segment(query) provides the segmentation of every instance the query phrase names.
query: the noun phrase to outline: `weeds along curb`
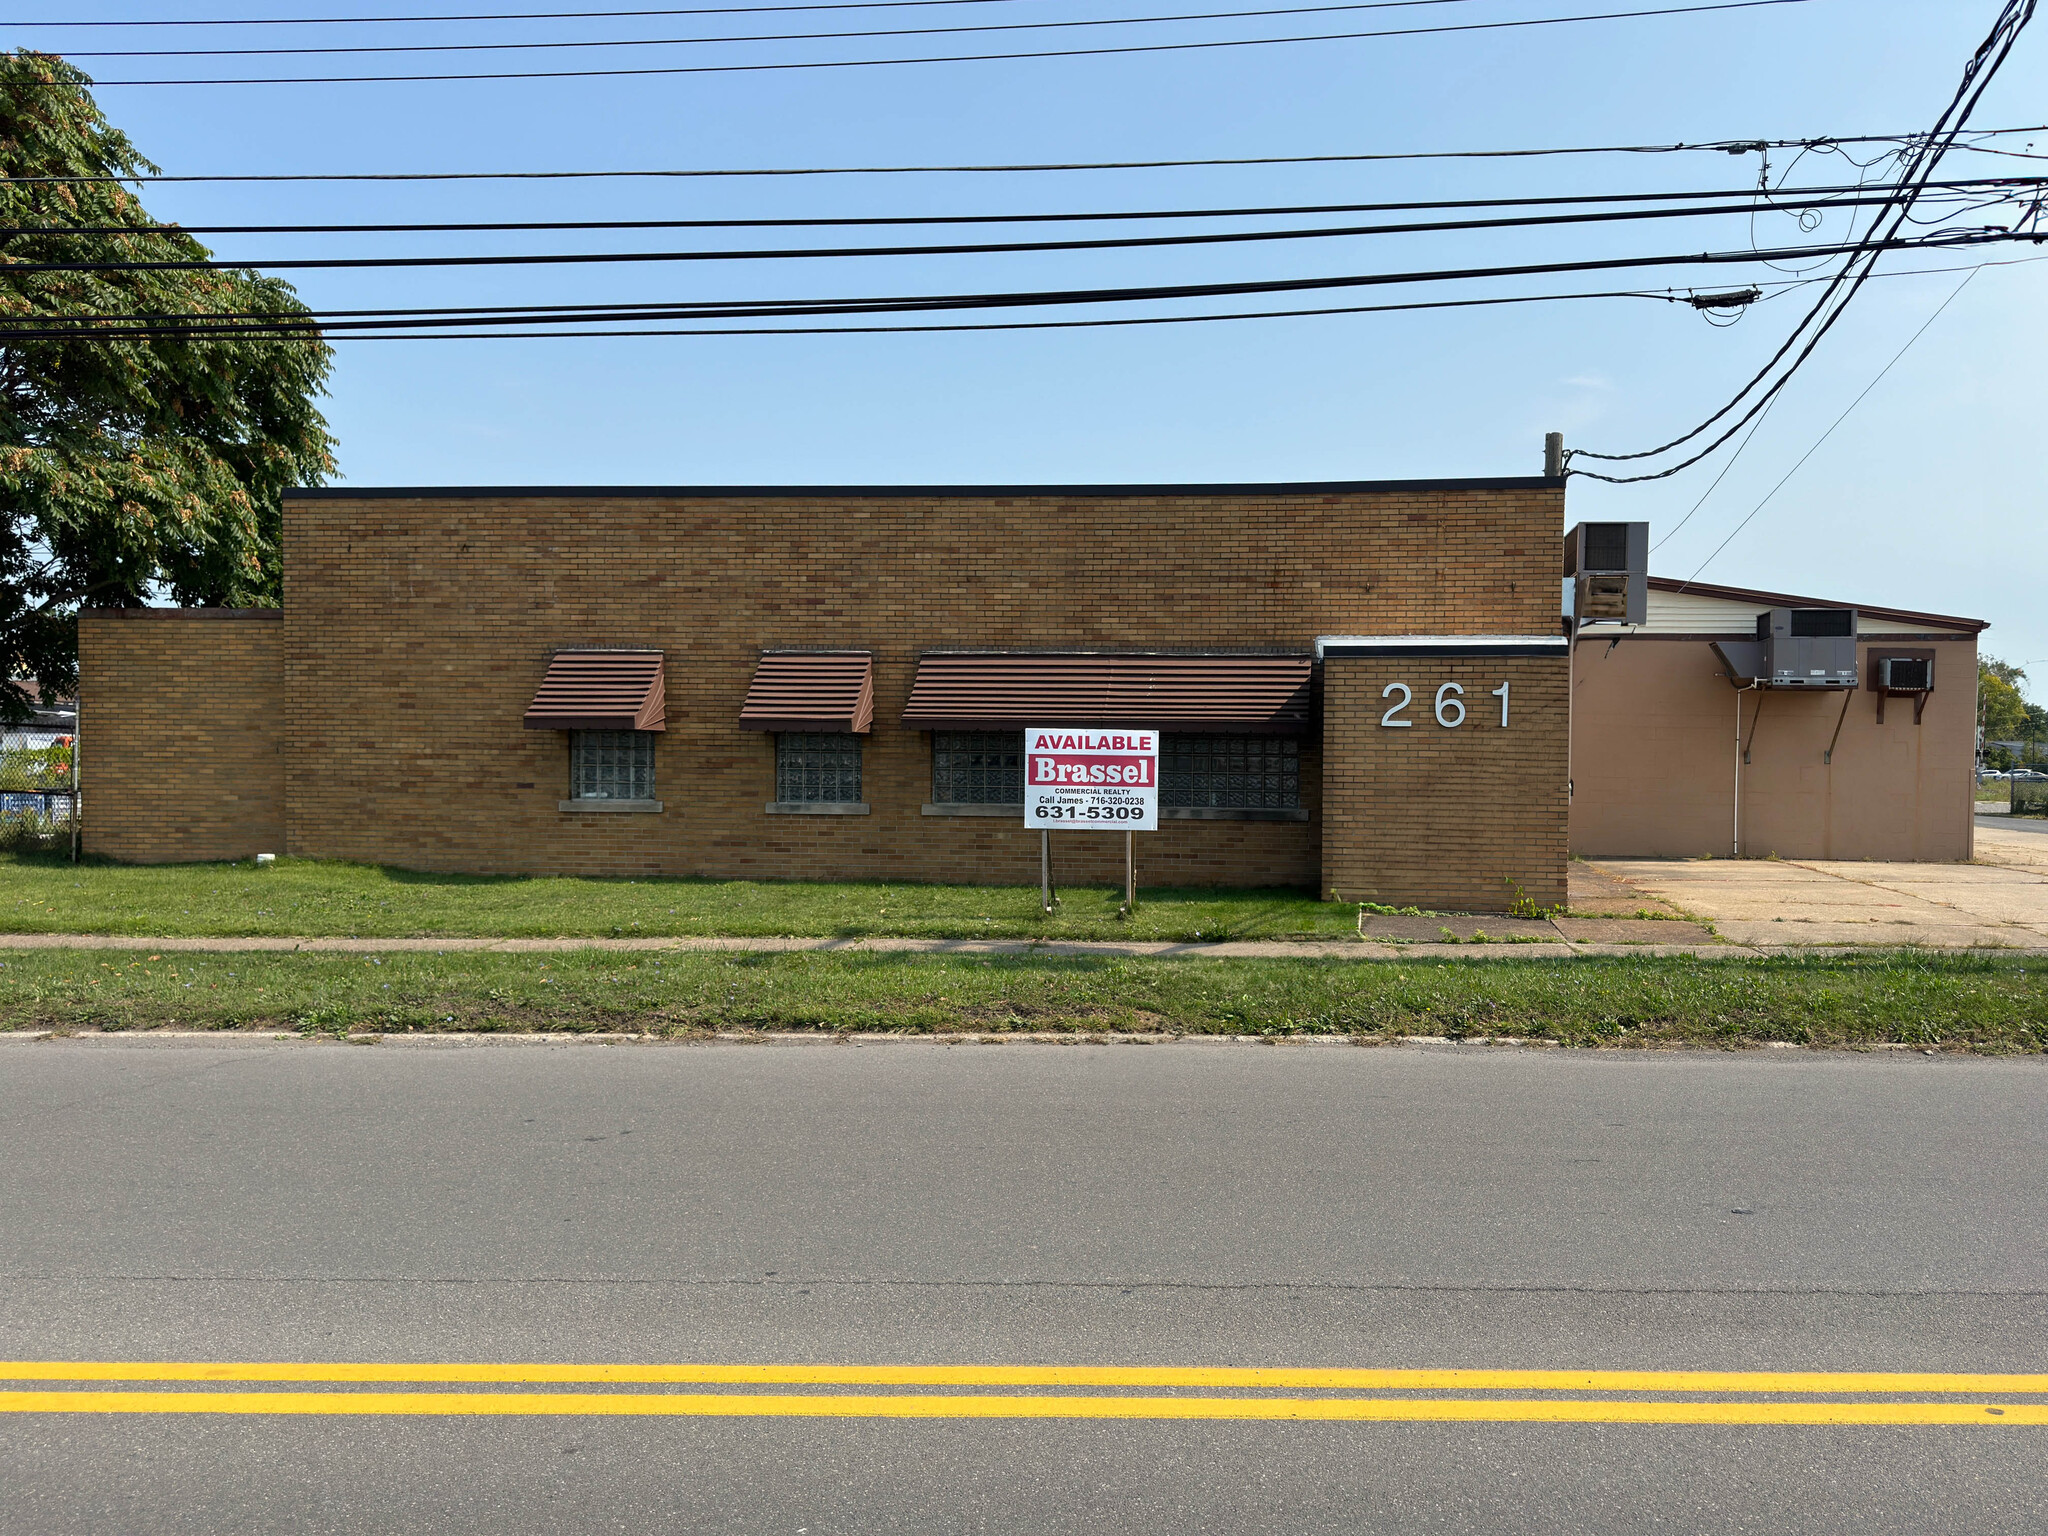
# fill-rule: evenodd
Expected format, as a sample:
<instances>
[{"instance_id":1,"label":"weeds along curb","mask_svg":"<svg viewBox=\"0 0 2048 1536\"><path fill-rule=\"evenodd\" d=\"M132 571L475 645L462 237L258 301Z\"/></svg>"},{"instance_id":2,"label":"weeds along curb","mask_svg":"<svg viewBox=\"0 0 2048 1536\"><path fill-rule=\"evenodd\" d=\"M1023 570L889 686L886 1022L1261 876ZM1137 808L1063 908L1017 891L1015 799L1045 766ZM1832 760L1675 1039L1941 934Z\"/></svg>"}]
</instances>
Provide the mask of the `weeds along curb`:
<instances>
[{"instance_id":1,"label":"weeds along curb","mask_svg":"<svg viewBox=\"0 0 2048 1536\"><path fill-rule=\"evenodd\" d=\"M255 1046L391 1048L425 1050L561 1047L714 1047L721 1046L854 1048L921 1046L931 1048L986 1046L1279 1048L1286 1049L1404 1048L1451 1053L1564 1050L1747 1053L1985 1055L1964 1047L1932 1047L1900 1042L1820 1046L1781 1041L1701 1042L1623 1042L1582 1045L1551 1039L1516 1037L1351 1034L1339 1035L1172 1034L1059 1032L949 1033L909 1032L757 1032L727 1031L687 1034L612 1032L469 1032L341 1035L274 1031L140 1029L115 1031L59 1030L0 1032L0 1041L25 1045L60 1042L104 1049Z\"/></svg>"}]
</instances>

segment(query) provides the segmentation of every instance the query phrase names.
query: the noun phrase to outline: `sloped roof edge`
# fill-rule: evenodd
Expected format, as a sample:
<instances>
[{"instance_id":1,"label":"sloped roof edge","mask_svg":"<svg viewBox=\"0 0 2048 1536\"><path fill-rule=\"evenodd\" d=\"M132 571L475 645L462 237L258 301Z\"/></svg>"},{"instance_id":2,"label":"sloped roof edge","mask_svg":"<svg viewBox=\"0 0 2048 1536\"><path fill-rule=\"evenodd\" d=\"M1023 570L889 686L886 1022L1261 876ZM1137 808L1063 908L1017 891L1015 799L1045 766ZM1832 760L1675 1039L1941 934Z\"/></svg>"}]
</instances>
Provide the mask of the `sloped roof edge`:
<instances>
[{"instance_id":1,"label":"sloped roof edge","mask_svg":"<svg viewBox=\"0 0 2048 1536\"><path fill-rule=\"evenodd\" d=\"M1850 607L1865 615L1900 621L1981 632L1991 626L1990 621L1960 616L1944 615L1877 605L1803 596L1694 581L1683 581L1652 576L1647 583L1651 590L1669 593L1690 593L1771 607Z\"/></svg>"}]
</instances>

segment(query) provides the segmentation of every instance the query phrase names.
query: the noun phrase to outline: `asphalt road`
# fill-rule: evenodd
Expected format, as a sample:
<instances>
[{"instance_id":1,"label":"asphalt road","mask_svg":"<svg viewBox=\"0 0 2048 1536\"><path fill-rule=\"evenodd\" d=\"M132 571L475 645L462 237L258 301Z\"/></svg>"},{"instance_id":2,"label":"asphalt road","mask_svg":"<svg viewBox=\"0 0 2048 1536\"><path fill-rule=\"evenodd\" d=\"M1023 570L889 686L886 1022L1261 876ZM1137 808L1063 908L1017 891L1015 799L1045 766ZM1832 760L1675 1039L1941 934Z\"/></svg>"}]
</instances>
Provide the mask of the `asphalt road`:
<instances>
[{"instance_id":1,"label":"asphalt road","mask_svg":"<svg viewBox=\"0 0 2048 1536\"><path fill-rule=\"evenodd\" d=\"M1996 827L2000 830L2048 836L2048 820L2030 815L2015 816L2005 813L1989 816L1978 812L1978 826Z\"/></svg>"},{"instance_id":2,"label":"asphalt road","mask_svg":"<svg viewBox=\"0 0 2048 1536\"><path fill-rule=\"evenodd\" d=\"M182 1047L52 1041L0 1050L0 1355L13 1360L906 1363L2010 1372L2048 1370L2048 1063L1920 1057L1184 1046L408 1047L243 1044ZM170 1415L0 1412L0 1531L11 1532L1289 1532L2040 1532L2048 1505L2048 1427L829 1418Z\"/></svg>"}]
</instances>

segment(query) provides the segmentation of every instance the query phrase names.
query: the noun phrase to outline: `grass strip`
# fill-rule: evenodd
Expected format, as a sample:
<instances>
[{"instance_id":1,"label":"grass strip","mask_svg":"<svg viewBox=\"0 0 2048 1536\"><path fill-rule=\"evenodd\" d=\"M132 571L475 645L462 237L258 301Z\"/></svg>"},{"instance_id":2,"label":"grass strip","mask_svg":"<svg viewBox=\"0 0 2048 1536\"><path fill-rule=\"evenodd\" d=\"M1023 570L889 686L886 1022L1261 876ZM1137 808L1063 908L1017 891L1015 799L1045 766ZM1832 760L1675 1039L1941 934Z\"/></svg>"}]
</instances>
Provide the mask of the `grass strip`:
<instances>
[{"instance_id":1,"label":"grass strip","mask_svg":"<svg viewBox=\"0 0 2048 1536\"><path fill-rule=\"evenodd\" d=\"M12 952L0 964L0 1030L285 1029L317 1034L459 1031L631 1031L681 1037L723 1030L952 1032L1155 1031L1195 1034L1516 1037L1579 1045L1739 1045L1773 1042L1852 1047L1887 1043L2011 1053L2048 1050L2048 962L2037 957L1943 956L1912 953L1746 959L1634 956L1548 960L1309 961L816 953L637 955L590 951L557 953L124 955L56 949Z\"/></svg>"},{"instance_id":2,"label":"grass strip","mask_svg":"<svg viewBox=\"0 0 2048 1536\"><path fill-rule=\"evenodd\" d=\"M876 882L830 883L455 875L329 861L284 859L261 870L250 862L143 866L70 862L53 855L0 855L0 931L164 936L453 937L587 937L656 936L1139 939L1184 942L1255 938L1353 938L1357 907L1319 901L1311 891L1142 889L1135 917L1118 919L1122 891L1110 887L1064 888L1053 916L1041 913L1038 886L957 886Z\"/></svg>"}]
</instances>

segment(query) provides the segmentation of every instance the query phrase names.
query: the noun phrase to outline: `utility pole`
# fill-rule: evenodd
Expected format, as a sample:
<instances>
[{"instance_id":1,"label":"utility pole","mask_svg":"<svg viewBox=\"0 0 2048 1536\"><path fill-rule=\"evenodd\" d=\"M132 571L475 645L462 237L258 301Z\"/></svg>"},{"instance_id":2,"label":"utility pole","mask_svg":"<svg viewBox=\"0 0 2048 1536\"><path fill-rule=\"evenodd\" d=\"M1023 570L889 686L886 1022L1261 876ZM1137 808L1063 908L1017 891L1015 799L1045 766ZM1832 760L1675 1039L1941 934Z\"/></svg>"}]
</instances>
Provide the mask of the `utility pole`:
<instances>
[{"instance_id":1,"label":"utility pole","mask_svg":"<svg viewBox=\"0 0 2048 1536\"><path fill-rule=\"evenodd\" d=\"M1565 459L1563 433L1551 432L1544 436L1544 476L1552 479L1561 478L1565 471Z\"/></svg>"}]
</instances>

